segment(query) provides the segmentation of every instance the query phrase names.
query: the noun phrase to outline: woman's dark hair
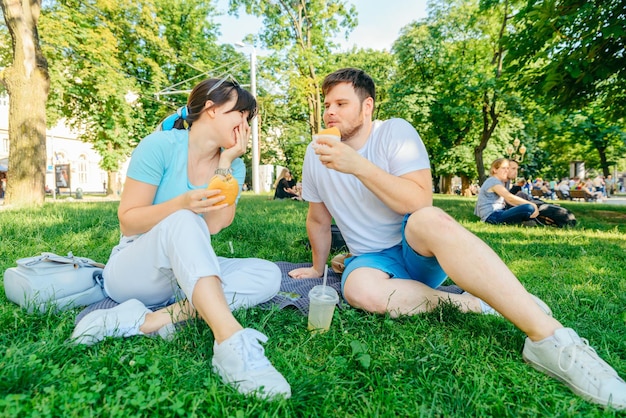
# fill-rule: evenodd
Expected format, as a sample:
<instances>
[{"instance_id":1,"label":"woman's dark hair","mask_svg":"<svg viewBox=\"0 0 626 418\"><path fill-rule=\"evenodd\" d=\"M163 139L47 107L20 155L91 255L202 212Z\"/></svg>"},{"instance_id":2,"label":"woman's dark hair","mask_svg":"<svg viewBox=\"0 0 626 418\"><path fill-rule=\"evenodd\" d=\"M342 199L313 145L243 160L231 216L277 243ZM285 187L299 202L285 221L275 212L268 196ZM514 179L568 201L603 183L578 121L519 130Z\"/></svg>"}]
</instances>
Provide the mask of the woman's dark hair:
<instances>
[{"instance_id":1,"label":"woman's dark hair","mask_svg":"<svg viewBox=\"0 0 626 418\"><path fill-rule=\"evenodd\" d=\"M179 118L174 124L174 129L186 129L185 124L189 127L197 120L205 109L206 101L210 99L213 103L212 107L216 107L222 105L232 99L234 93L237 99L235 105L227 112L240 111L245 111L250 112L247 119L249 123L256 116L257 110L257 104L256 100L252 94L246 90L242 88L235 82L229 80L212 78L203 81L196 85L188 97L187 106L187 115L185 119Z\"/></svg>"},{"instance_id":2,"label":"woman's dark hair","mask_svg":"<svg viewBox=\"0 0 626 418\"><path fill-rule=\"evenodd\" d=\"M354 89L361 102L361 103L370 96L375 101L375 84L372 78L362 70L354 68L345 68L336 71L326 76L322 85L322 91L325 96L336 84L345 83L351 83Z\"/></svg>"}]
</instances>

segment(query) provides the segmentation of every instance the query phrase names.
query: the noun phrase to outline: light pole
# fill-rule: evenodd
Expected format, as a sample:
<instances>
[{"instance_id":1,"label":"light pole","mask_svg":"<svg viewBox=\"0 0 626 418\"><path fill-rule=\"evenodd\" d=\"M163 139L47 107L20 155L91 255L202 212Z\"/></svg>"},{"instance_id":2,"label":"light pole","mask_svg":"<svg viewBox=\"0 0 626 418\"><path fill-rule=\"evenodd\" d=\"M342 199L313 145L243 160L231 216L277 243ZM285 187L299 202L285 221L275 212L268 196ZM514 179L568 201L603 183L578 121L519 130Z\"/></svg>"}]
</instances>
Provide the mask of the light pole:
<instances>
[{"instance_id":1,"label":"light pole","mask_svg":"<svg viewBox=\"0 0 626 418\"><path fill-rule=\"evenodd\" d=\"M260 158L259 153L258 122L258 116L252 120L251 132L252 130L252 189L255 194L260 194L259 165ZM251 92L254 97L257 98L256 79L256 50L254 45L239 42L234 45L241 47L245 47L247 46L251 48L250 58L251 88Z\"/></svg>"},{"instance_id":2,"label":"light pole","mask_svg":"<svg viewBox=\"0 0 626 418\"><path fill-rule=\"evenodd\" d=\"M517 138L513 142L513 144L509 144L506 149L506 153L508 154L510 160L513 160L519 163L521 163L527 150L526 146Z\"/></svg>"}]
</instances>

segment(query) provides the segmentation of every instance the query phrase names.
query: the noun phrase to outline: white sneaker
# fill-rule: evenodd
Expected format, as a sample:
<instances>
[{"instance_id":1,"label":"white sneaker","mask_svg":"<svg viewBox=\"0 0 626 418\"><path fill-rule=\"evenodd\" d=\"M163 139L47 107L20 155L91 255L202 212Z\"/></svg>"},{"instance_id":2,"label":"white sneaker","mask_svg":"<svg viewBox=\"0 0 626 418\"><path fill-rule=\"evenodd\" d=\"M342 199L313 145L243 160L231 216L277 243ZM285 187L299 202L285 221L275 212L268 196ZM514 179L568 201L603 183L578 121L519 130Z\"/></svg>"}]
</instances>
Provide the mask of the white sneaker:
<instances>
[{"instance_id":1,"label":"white sneaker","mask_svg":"<svg viewBox=\"0 0 626 418\"><path fill-rule=\"evenodd\" d=\"M225 383L234 385L239 392L246 395L253 394L263 398L271 398L276 396L291 397L291 391L290 386L283 376L274 368L264 354L264 350L259 342L267 342L267 336L253 329L244 329L234 334L220 344L214 344L214 355L212 361L213 369L222 379Z\"/></svg>"},{"instance_id":2,"label":"white sneaker","mask_svg":"<svg viewBox=\"0 0 626 418\"><path fill-rule=\"evenodd\" d=\"M523 359L534 368L560 380L573 390L577 394L588 401L618 409L626 409L626 382L620 378L615 370L598 356L594 349L588 345L588 341L579 337L575 331L569 328L562 328L555 331L554 335L538 342L534 342L527 338L523 350Z\"/></svg>"},{"instance_id":3,"label":"white sneaker","mask_svg":"<svg viewBox=\"0 0 626 418\"><path fill-rule=\"evenodd\" d=\"M151 311L141 302L135 299L131 299L110 309L101 309L91 312L83 317L76 326L71 336L74 343L79 344L92 345L102 340L106 337L127 337L142 334L138 329L145 322L145 315Z\"/></svg>"}]
</instances>

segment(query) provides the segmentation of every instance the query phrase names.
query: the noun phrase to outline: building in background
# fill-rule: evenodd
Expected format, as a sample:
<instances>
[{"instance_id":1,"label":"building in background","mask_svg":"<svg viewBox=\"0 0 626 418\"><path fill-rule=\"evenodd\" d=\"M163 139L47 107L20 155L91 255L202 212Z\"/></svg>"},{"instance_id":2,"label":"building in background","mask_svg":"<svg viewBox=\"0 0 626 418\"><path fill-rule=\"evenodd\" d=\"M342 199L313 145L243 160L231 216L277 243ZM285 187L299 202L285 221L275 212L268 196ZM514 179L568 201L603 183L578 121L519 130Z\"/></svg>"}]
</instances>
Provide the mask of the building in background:
<instances>
[{"instance_id":1,"label":"building in background","mask_svg":"<svg viewBox=\"0 0 626 418\"><path fill-rule=\"evenodd\" d=\"M98 166L102 158L93 148L92 144L77 139L78 134L61 121L55 126L46 130L46 190L55 191L62 193L72 193L79 188L86 193L102 193L106 192L107 172ZM8 172L9 146L8 124L9 102L7 95L1 95L0 100L0 171L5 172L7 177L7 181L10 182L10 172ZM118 182L122 184L125 177L125 169L128 164L123 164L123 168L118 174Z\"/></svg>"}]
</instances>

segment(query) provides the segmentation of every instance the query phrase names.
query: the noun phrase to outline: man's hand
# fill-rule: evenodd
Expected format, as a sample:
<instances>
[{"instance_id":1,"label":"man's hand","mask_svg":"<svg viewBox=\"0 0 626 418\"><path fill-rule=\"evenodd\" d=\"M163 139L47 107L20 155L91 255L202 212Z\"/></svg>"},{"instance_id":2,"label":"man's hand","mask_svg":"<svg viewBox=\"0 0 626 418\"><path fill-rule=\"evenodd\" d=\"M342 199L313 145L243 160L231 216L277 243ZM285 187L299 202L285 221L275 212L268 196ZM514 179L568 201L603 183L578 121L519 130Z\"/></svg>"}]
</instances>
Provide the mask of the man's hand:
<instances>
[{"instance_id":1,"label":"man's hand","mask_svg":"<svg viewBox=\"0 0 626 418\"><path fill-rule=\"evenodd\" d=\"M292 270L288 273L291 278L298 279L317 278L322 277L323 273L318 272L315 268L311 267L307 267L305 268L300 268Z\"/></svg>"},{"instance_id":2,"label":"man's hand","mask_svg":"<svg viewBox=\"0 0 626 418\"><path fill-rule=\"evenodd\" d=\"M364 162L370 162L363 158L360 154L351 147L339 141L327 138L320 138L318 141L318 146L315 147L315 152L319 157L319 159L325 167L333 169L337 171L349 174L356 174L357 170L361 168L365 165Z\"/></svg>"}]
</instances>

